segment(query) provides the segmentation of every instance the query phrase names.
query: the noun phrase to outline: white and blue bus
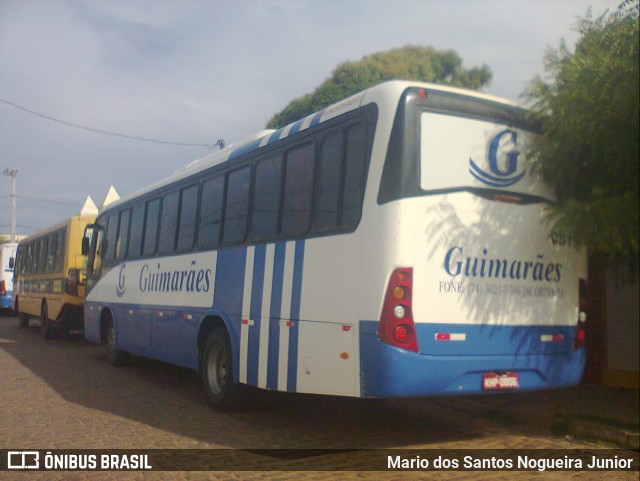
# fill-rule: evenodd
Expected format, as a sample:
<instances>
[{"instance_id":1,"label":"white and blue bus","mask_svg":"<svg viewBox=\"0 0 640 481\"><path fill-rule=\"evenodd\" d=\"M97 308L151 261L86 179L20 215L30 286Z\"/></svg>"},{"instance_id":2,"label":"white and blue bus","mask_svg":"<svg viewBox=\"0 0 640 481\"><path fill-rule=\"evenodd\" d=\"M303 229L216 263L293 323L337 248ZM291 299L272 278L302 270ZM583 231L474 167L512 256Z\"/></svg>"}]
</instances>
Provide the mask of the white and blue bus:
<instances>
[{"instance_id":1,"label":"white and blue bus","mask_svg":"<svg viewBox=\"0 0 640 481\"><path fill-rule=\"evenodd\" d=\"M584 367L586 256L568 240L554 236L544 222L546 204L553 201L553 193L537 180L526 160L527 140L533 135L524 110L508 102L475 92L412 82L393 81L376 86L279 130L267 131L194 162L165 180L110 205L97 217L88 260L85 335L90 340L107 346L111 363L120 364L132 353L199 370L209 402L217 409L232 409L240 402L241 385L291 392L381 398L541 389L578 384Z\"/></svg>"},{"instance_id":2,"label":"white and blue bus","mask_svg":"<svg viewBox=\"0 0 640 481\"><path fill-rule=\"evenodd\" d=\"M17 246L17 242L8 242L0 244L0 309L9 311L13 309L13 285L14 269Z\"/></svg>"}]
</instances>

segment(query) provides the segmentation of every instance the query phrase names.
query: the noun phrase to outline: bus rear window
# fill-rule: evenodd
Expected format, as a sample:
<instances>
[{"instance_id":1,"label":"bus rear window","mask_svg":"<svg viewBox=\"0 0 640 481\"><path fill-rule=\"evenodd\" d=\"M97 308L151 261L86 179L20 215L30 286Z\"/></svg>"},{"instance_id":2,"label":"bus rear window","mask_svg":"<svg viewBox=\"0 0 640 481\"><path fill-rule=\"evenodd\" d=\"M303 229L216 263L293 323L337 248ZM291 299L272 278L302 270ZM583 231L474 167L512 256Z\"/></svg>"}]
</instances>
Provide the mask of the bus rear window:
<instances>
[{"instance_id":1,"label":"bus rear window","mask_svg":"<svg viewBox=\"0 0 640 481\"><path fill-rule=\"evenodd\" d=\"M488 121L430 112L422 112L420 116L420 186L423 191L470 190L494 190L549 199L553 199L551 191L540 182L533 174L526 158L527 144L532 134L526 131Z\"/></svg>"}]
</instances>

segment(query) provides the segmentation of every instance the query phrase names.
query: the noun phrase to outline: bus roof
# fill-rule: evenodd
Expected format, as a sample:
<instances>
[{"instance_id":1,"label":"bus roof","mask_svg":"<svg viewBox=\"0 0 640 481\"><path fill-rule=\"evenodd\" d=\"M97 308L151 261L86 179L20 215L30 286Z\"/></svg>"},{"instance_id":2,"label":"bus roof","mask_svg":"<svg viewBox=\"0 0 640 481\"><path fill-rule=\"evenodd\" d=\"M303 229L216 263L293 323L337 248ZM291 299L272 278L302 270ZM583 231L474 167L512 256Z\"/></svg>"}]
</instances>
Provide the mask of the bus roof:
<instances>
[{"instance_id":1,"label":"bus roof","mask_svg":"<svg viewBox=\"0 0 640 481\"><path fill-rule=\"evenodd\" d=\"M391 80L362 91L277 130L264 130L240 141L192 162L178 170L168 177L126 196L110 204L103 211L109 210L133 199L212 167L234 159L326 121L333 118L358 108L384 95L394 98L395 103L407 88L424 88L434 91L446 92L510 106L517 106L514 102L501 98L475 91L429 83L415 81Z\"/></svg>"},{"instance_id":2,"label":"bus roof","mask_svg":"<svg viewBox=\"0 0 640 481\"><path fill-rule=\"evenodd\" d=\"M26 243L43 236L68 225L75 219L81 220L85 220L88 222L93 222L96 216L77 215L55 224L56 225L49 226L29 236L22 239L17 243Z\"/></svg>"}]
</instances>

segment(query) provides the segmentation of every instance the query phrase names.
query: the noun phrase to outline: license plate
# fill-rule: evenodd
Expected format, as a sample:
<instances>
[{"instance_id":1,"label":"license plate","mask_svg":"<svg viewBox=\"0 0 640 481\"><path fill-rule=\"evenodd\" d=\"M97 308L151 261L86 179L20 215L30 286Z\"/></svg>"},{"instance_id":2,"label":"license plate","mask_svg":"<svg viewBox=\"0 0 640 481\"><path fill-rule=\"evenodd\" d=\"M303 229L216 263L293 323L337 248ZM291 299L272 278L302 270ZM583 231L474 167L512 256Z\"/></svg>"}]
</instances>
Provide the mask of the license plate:
<instances>
[{"instance_id":1,"label":"license plate","mask_svg":"<svg viewBox=\"0 0 640 481\"><path fill-rule=\"evenodd\" d=\"M516 372L508 372L502 373L490 372L483 374L483 390L490 390L515 389L520 388L518 373Z\"/></svg>"}]
</instances>

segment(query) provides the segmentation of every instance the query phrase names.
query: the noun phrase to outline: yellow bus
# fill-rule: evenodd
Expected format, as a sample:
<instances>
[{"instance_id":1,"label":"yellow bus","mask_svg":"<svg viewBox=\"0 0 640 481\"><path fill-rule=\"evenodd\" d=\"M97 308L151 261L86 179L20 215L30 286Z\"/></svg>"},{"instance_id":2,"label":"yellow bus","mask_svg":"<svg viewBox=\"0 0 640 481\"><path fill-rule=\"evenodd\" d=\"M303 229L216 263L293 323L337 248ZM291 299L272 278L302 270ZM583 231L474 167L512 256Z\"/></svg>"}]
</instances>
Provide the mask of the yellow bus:
<instances>
[{"instance_id":1,"label":"yellow bus","mask_svg":"<svg viewBox=\"0 0 640 481\"><path fill-rule=\"evenodd\" d=\"M94 216L74 216L66 221L46 229L19 242L16 257L16 263L14 271L14 309L22 327L27 327L31 317L39 318L43 339L52 339L60 332L67 334L74 329L83 329L83 305L85 294L85 282L83 270L85 258L82 254L82 240L84 235L91 236L90 228L85 233L85 227L94 222Z\"/></svg>"}]
</instances>

